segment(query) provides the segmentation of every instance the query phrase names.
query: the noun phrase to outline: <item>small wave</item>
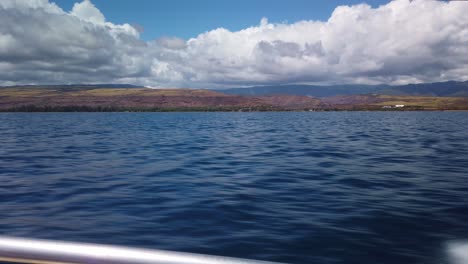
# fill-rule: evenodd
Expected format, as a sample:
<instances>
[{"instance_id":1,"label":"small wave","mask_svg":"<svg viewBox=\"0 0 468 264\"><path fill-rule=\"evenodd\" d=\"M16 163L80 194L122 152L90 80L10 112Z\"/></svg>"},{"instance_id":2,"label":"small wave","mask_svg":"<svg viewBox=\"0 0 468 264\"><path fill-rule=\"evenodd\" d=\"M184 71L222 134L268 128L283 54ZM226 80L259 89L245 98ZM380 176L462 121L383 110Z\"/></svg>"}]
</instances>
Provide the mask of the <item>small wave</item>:
<instances>
[{"instance_id":1,"label":"small wave","mask_svg":"<svg viewBox=\"0 0 468 264\"><path fill-rule=\"evenodd\" d=\"M468 241L462 241L464 242L457 241L459 242L452 242L448 243L447 249L449 257L450 264L468 264Z\"/></svg>"}]
</instances>

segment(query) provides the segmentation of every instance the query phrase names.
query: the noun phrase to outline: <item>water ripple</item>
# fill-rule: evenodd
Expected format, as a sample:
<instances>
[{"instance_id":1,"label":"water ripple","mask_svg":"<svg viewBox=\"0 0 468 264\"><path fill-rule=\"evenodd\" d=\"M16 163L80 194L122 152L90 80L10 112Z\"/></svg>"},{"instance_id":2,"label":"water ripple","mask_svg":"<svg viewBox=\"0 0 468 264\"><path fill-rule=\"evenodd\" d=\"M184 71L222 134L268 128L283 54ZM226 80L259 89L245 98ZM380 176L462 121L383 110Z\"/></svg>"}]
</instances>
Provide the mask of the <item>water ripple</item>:
<instances>
[{"instance_id":1,"label":"water ripple","mask_svg":"<svg viewBox=\"0 0 468 264\"><path fill-rule=\"evenodd\" d=\"M365 112L341 113L102 113L0 114L0 229L3 234L176 250L295 263L465 263L465 241L468 237L468 173L468 112L387 113Z\"/></svg>"}]
</instances>

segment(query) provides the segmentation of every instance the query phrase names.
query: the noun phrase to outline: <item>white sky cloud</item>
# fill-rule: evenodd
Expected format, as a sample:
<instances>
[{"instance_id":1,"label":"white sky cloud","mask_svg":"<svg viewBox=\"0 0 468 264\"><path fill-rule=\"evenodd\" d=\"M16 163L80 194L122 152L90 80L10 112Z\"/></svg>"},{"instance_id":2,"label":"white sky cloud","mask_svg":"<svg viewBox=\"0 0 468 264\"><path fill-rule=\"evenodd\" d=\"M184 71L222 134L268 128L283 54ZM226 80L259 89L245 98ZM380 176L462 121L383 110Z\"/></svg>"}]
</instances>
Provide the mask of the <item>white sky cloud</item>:
<instances>
[{"instance_id":1,"label":"white sky cloud","mask_svg":"<svg viewBox=\"0 0 468 264\"><path fill-rule=\"evenodd\" d=\"M75 3L70 14L75 16L86 21L87 21L98 24L103 24L105 23L105 19L104 15L100 12L100 10L95 7L89 0L86 0L80 3Z\"/></svg>"},{"instance_id":2,"label":"white sky cloud","mask_svg":"<svg viewBox=\"0 0 468 264\"><path fill-rule=\"evenodd\" d=\"M71 12L66 12L46 0L1 0L0 5L0 70L0 84L23 83L88 83L127 82L151 86L192 87L211 87L285 83L389 83L426 82L450 80L468 80L468 3L457 1L446 2L427 0L396 0L375 9L365 4L337 7L328 21L302 21L290 24L273 24L263 17L259 25L235 32L220 28L209 31L186 41L175 37L166 37L147 42L140 39L138 30L128 24L118 25L106 21L104 14L88 0L75 4Z\"/></svg>"}]
</instances>

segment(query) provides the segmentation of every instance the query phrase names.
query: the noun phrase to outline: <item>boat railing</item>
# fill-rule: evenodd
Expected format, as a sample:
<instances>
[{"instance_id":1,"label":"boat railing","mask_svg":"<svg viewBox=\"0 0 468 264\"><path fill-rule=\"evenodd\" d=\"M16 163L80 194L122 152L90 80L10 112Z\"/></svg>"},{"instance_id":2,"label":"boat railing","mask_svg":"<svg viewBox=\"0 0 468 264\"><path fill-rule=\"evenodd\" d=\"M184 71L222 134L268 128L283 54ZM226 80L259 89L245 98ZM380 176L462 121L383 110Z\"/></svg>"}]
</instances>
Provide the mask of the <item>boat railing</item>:
<instances>
[{"instance_id":1,"label":"boat railing","mask_svg":"<svg viewBox=\"0 0 468 264\"><path fill-rule=\"evenodd\" d=\"M0 261L19 263L60 264L129 264L234 264L275 264L270 262L215 256L160 250L143 249L119 246L102 245L98 244L78 243L36 239L19 238L0 236Z\"/></svg>"}]
</instances>

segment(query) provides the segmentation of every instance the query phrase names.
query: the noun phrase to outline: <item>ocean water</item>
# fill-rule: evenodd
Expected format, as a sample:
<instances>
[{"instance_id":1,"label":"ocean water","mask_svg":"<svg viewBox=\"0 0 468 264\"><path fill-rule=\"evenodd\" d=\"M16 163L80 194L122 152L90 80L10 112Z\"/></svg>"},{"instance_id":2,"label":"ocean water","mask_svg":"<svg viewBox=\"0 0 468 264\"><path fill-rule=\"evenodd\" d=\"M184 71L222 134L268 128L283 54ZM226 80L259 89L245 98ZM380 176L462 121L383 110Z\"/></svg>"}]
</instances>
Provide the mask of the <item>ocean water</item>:
<instances>
[{"instance_id":1,"label":"ocean water","mask_svg":"<svg viewBox=\"0 0 468 264\"><path fill-rule=\"evenodd\" d=\"M468 263L468 112L308 112L302 113L0 113L0 235L100 243L182 251L292 263L351 264L442 263L459 264Z\"/></svg>"}]
</instances>

